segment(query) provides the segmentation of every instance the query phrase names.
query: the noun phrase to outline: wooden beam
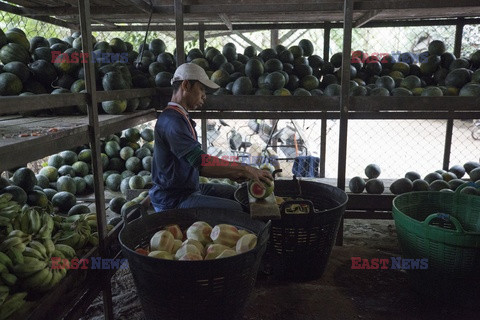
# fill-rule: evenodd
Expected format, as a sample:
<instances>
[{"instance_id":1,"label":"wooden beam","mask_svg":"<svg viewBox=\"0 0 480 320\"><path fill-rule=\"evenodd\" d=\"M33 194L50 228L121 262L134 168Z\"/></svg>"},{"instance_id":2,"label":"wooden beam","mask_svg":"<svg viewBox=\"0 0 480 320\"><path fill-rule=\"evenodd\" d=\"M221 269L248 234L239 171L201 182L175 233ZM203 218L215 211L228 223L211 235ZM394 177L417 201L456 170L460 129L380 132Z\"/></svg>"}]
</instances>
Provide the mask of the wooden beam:
<instances>
[{"instance_id":1,"label":"wooden beam","mask_svg":"<svg viewBox=\"0 0 480 320\"><path fill-rule=\"evenodd\" d=\"M285 42L289 37L295 33L298 29L295 28L295 29L290 30L285 34L281 37L280 38L278 42L281 44Z\"/></svg>"},{"instance_id":2,"label":"wooden beam","mask_svg":"<svg viewBox=\"0 0 480 320\"><path fill-rule=\"evenodd\" d=\"M228 30L232 31L233 30L233 26L232 23L229 18L225 13L220 13L219 16L223 23L227 26Z\"/></svg>"},{"instance_id":3,"label":"wooden beam","mask_svg":"<svg viewBox=\"0 0 480 320\"><path fill-rule=\"evenodd\" d=\"M79 25L69 23L65 21L50 17L47 14L43 15L36 15L35 10L19 7L13 6L3 2L0 2L0 11L3 11L22 16L43 22L59 26L70 29L77 29Z\"/></svg>"},{"instance_id":4,"label":"wooden beam","mask_svg":"<svg viewBox=\"0 0 480 320\"><path fill-rule=\"evenodd\" d=\"M364 25L375 18L378 14L382 12L382 10L371 10L373 11L369 11L364 14L355 21L353 25L354 28L358 28Z\"/></svg>"},{"instance_id":5,"label":"wooden beam","mask_svg":"<svg viewBox=\"0 0 480 320\"><path fill-rule=\"evenodd\" d=\"M129 2L133 3L135 6L144 12L149 14L152 11L153 7L149 5L145 2L142 0L129 0Z\"/></svg>"},{"instance_id":6,"label":"wooden beam","mask_svg":"<svg viewBox=\"0 0 480 320\"><path fill-rule=\"evenodd\" d=\"M254 47L258 52L261 52L263 49L254 42L252 41L241 33L242 32L236 31L233 33L236 35L246 42L250 45Z\"/></svg>"},{"instance_id":7,"label":"wooden beam","mask_svg":"<svg viewBox=\"0 0 480 320\"><path fill-rule=\"evenodd\" d=\"M176 43L176 63L177 67L185 62L184 35L184 28L183 26L184 22L183 17L184 11L183 0L174 0L175 14L175 21Z\"/></svg>"}]
</instances>

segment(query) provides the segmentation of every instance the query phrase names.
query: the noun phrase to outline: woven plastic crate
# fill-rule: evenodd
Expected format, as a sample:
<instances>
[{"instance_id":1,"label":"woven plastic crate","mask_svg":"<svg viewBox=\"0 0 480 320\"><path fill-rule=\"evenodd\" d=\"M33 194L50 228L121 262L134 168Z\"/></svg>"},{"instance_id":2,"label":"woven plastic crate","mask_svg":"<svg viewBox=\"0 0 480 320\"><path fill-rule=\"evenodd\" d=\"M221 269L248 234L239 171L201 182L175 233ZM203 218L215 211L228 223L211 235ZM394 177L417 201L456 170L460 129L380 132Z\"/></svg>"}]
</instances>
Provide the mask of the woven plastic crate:
<instances>
[{"instance_id":1,"label":"woven plastic crate","mask_svg":"<svg viewBox=\"0 0 480 320\"><path fill-rule=\"evenodd\" d=\"M414 289L426 295L442 298L447 301L454 301L458 302L469 301L474 296L479 296L480 268L480 196L463 194L459 191L470 184L463 184L455 193L439 192L417 192L405 193L394 198L393 205L393 212L398 238L405 258L420 259L428 258L428 268L424 270L409 270L410 278Z\"/></svg>"},{"instance_id":2,"label":"woven plastic crate","mask_svg":"<svg viewBox=\"0 0 480 320\"><path fill-rule=\"evenodd\" d=\"M265 271L270 272L277 278L288 280L303 281L315 279L321 277L325 270L334 245L340 222L343 216L348 198L347 194L339 188L318 182L298 180L294 178L293 180L276 180L274 192L276 196L295 198L300 198L304 200L287 201L280 207L281 219L272 221L271 233L264 259ZM287 214L284 209L291 204L306 205L310 207L308 214ZM248 210L248 190L244 184L235 193L236 200L241 203L244 208Z\"/></svg>"},{"instance_id":3,"label":"woven plastic crate","mask_svg":"<svg viewBox=\"0 0 480 320\"><path fill-rule=\"evenodd\" d=\"M253 220L243 212L234 212L226 210L199 208L170 210L155 214L147 215L142 211L141 217L126 224L119 234L119 238L123 254L127 258L146 319L163 319L167 320L182 319L188 320L193 319L207 320L216 319L241 319L249 296L254 286L262 255L265 253L269 232L270 224ZM135 252L135 248L148 244L151 236L157 231L170 224L178 224L183 230L199 219L213 225L223 223L231 224L254 233L258 236L257 246L253 250L231 257L205 261L181 261L158 259L142 255Z\"/></svg>"}]
</instances>

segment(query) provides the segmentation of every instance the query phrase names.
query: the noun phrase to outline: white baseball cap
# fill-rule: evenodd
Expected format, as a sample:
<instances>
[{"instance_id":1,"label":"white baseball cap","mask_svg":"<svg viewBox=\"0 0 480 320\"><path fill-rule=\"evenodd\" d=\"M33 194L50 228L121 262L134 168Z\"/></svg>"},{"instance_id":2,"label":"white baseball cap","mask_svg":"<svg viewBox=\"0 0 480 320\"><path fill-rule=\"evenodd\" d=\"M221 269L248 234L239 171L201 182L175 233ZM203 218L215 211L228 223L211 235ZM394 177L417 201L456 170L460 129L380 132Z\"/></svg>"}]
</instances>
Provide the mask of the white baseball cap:
<instances>
[{"instance_id":1,"label":"white baseball cap","mask_svg":"<svg viewBox=\"0 0 480 320\"><path fill-rule=\"evenodd\" d=\"M219 85L209 79L204 69L201 67L193 63L184 63L177 68L171 81L172 84L177 81L190 80L196 80L200 82L207 87L214 89L218 89Z\"/></svg>"}]
</instances>

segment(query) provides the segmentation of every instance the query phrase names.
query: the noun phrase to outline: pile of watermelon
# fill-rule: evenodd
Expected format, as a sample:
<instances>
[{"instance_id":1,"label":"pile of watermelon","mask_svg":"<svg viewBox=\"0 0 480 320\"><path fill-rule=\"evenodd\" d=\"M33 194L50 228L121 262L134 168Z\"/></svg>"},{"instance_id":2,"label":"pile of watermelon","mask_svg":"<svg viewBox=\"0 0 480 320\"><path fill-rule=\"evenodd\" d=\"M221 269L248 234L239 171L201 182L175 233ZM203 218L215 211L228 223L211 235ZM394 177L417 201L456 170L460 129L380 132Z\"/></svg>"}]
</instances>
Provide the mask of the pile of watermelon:
<instances>
[{"instance_id":1,"label":"pile of watermelon","mask_svg":"<svg viewBox=\"0 0 480 320\"><path fill-rule=\"evenodd\" d=\"M4 33L0 28L0 92L0 96L6 96L42 94L59 94L85 92L84 70L82 60L94 61L97 90L111 90L155 87L155 81L157 74L161 71L173 72L175 68L173 55L165 52L165 43L160 39L154 39L143 51L140 59L139 54L142 48L135 52L132 44L115 37L108 42L92 39L94 44L92 53L82 53L82 37L80 33L76 32L62 40L57 38L46 38L39 36L28 39L24 31L17 28L12 28ZM139 110L148 109L151 104L151 97L144 97L125 100L106 101L99 104L99 111L111 114L117 114ZM48 110L24 113L29 116L46 112L57 115L86 114L86 106L70 106Z\"/></svg>"},{"instance_id":2,"label":"pile of watermelon","mask_svg":"<svg viewBox=\"0 0 480 320\"><path fill-rule=\"evenodd\" d=\"M454 192L462 185L461 193L476 195L480 195L480 163L475 161L469 161L462 165L454 165L450 167L448 171L440 169L429 173L423 177L418 173L414 171L407 172L404 177L396 180L390 185L390 192L396 195L413 191L431 191ZM384 182L379 177L381 173L380 167L375 164L369 164L365 169L366 179L361 176L356 176L350 179L349 184L350 193L363 193L364 189L368 194L382 194L385 190ZM469 183L469 185L464 184Z\"/></svg>"}]
</instances>

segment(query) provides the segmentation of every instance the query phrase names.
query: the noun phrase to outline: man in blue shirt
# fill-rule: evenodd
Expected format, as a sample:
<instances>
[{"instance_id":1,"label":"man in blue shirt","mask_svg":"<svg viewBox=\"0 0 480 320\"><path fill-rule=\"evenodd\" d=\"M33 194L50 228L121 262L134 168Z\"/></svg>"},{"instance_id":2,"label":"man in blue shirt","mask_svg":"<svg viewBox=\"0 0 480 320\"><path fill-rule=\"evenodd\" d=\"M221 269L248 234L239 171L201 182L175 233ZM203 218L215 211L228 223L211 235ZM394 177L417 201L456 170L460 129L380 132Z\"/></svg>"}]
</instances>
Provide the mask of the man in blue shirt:
<instances>
[{"instance_id":1,"label":"man in blue shirt","mask_svg":"<svg viewBox=\"0 0 480 320\"><path fill-rule=\"evenodd\" d=\"M203 68L193 63L185 63L177 68L172 79L173 93L171 101L158 117L155 129L155 139L152 170L152 180L154 185L149 192L152 204L157 212L169 209L178 208L206 207L236 210L242 210L241 205L233 200L234 187L228 185L212 184L199 184L199 175L211 178L227 178L236 181L254 180L268 182L273 180L269 171L257 169L247 165L222 160L204 153L198 140L194 122L190 117L188 111L202 107L206 97L206 87L216 89L220 87L209 79Z\"/></svg>"}]
</instances>

